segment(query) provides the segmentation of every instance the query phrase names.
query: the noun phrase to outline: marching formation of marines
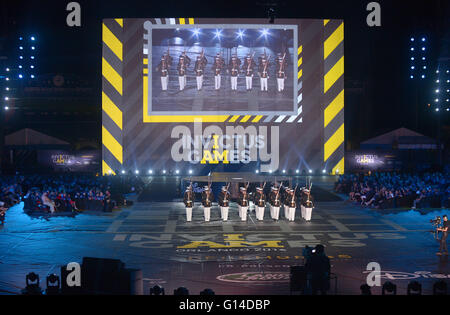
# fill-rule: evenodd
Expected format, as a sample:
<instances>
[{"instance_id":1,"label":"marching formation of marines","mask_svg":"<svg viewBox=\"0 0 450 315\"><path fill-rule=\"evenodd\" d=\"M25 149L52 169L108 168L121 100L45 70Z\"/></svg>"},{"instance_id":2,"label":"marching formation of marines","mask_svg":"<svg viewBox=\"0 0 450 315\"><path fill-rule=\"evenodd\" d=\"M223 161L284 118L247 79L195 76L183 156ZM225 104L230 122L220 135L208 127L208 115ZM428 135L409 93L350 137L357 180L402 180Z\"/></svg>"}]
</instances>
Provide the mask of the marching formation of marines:
<instances>
[{"instance_id":1,"label":"marching formation of marines","mask_svg":"<svg viewBox=\"0 0 450 315\"><path fill-rule=\"evenodd\" d=\"M279 185L275 183L271 186L270 191L267 195L264 191L266 184L254 187L250 193L249 183L240 187L236 202L238 207L238 214L241 221L247 221L249 212L254 211L257 221L263 221L267 204L269 206L270 218L275 221L280 220L280 209L284 209L284 218L291 222L295 221L297 208L301 208L301 217L306 221L310 221L313 207L314 208L313 198L310 192L312 186L299 188L298 185L293 188L289 187L284 187L282 183ZM227 222L231 203L231 195L229 191L230 184L222 187L218 195L217 201L220 211L220 217L222 221ZM214 197L210 184L202 189L201 194L201 205L203 209L204 222L209 222L211 217L211 208L213 207ZM191 185L185 190L183 201L186 208L186 222L192 222L192 210L194 206L195 196Z\"/></svg>"},{"instance_id":2,"label":"marching formation of marines","mask_svg":"<svg viewBox=\"0 0 450 315\"><path fill-rule=\"evenodd\" d=\"M212 66L212 71L214 74L214 90L220 90L222 86L222 76L225 69L230 78L231 90L238 91L238 77L242 75L245 79L246 90L250 92L253 88L253 79L256 72L260 80L260 90L264 92L268 92L268 81L270 78L269 73L271 66L270 56L264 52L258 59L257 63L254 58L255 53L245 55L243 63L236 53L232 54L227 66L220 52L216 54ZM161 87L162 91L167 91L169 83L169 71L172 66L173 59L168 50L161 58L160 62L155 69L160 76L161 80ZM283 92L285 88L286 71L287 67L286 53L283 54L279 53L274 59L277 87L277 92ZM186 77L190 70L191 61L185 50L180 54L177 67L179 91L183 91L186 87L187 81ZM203 51L196 57L193 72L196 78L197 88L198 91L202 90L203 86L205 70L208 61Z\"/></svg>"}]
</instances>

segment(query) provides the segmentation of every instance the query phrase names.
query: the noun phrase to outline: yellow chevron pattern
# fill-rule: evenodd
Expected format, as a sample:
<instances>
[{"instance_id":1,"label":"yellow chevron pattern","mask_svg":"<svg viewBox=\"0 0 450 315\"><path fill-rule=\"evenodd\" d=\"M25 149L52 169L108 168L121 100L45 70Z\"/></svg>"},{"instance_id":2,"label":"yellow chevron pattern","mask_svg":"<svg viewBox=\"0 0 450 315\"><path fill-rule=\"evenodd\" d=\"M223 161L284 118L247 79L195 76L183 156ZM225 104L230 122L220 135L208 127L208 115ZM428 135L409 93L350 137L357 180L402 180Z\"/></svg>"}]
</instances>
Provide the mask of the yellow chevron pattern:
<instances>
[{"instance_id":1,"label":"yellow chevron pattern","mask_svg":"<svg viewBox=\"0 0 450 315\"><path fill-rule=\"evenodd\" d=\"M122 130L122 112L111 100L103 91L102 94L102 108L105 113L111 118L118 127Z\"/></svg>"},{"instance_id":2,"label":"yellow chevron pattern","mask_svg":"<svg viewBox=\"0 0 450 315\"><path fill-rule=\"evenodd\" d=\"M342 56L342 57L330 70L326 75L325 73L324 82L324 93L326 93L334 84L344 73L344 56Z\"/></svg>"},{"instance_id":3,"label":"yellow chevron pattern","mask_svg":"<svg viewBox=\"0 0 450 315\"><path fill-rule=\"evenodd\" d=\"M102 137L103 143L105 146L114 156L120 163L121 164L123 164L123 150L121 145L120 144L103 125L102 128Z\"/></svg>"},{"instance_id":4,"label":"yellow chevron pattern","mask_svg":"<svg viewBox=\"0 0 450 315\"><path fill-rule=\"evenodd\" d=\"M104 23L103 25L103 41L120 60L121 61L123 61L123 50L122 43L117 38L108 28Z\"/></svg>"},{"instance_id":5,"label":"yellow chevron pattern","mask_svg":"<svg viewBox=\"0 0 450 315\"><path fill-rule=\"evenodd\" d=\"M102 62L102 70L103 82L109 82L117 93L113 92L108 89L102 91L102 110L112 121L107 120L103 122L102 129L102 142L105 148L114 156L116 160L106 162L105 160L102 160L102 175L116 175L112 167L117 168L117 162L123 165L123 151L121 143L121 138L116 139L112 134L118 135L119 130L122 138L123 120L123 114L120 108L121 104L121 98L123 91L122 67L123 57L123 44L121 41L121 32L123 28L123 19L114 19L112 20L106 20L102 25L102 40L105 46L108 47L117 58L111 57L109 54L103 55ZM121 31L119 32L115 22L119 25ZM116 63L118 58L120 64ZM112 31L115 30L116 34Z\"/></svg>"},{"instance_id":6,"label":"yellow chevron pattern","mask_svg":"<svg viewBox=\"0 0 450 315\"><path fill-rule=\"evenodd\" d=\"M324 113L324 127L327 127L328 125L344 107L344 90L342 90L339 94L325 110Z\"/></svg>"},{"instance_id":7,"label":"yellow chevron pattern","mask_svg":"<svg viewBox=\"0 0 450 315\"><path fill-rule=\"evenodd\" d=\"M122 86L123 82L122 81L122 76L104 59L106 58L102 58L102 74L105 78L117 91L121 96L122 94Z\"/></svg>"},{"instance_id":8,"label":"yellow chevron pattern","mask_svg":"<svg viewBox=\"0 0 450 315\"><path fill-rule=\"evenodd\" d=\"M344 141L344 124L342 124L336 132L325 142L324 151L324 161L327 161L328 159Z\"/></svg>"},{"instance_id":9,"label":"yellow chevron pattern","mask_svg":"<svg viewBox=\"0 0 450 315\"><path fill-rule=\"evenodd\" d=\"M332 173L333 174L337 175L338 174L344 174L345 172L345 165L344 156L337 165L333 168Z\"/></svg>"},{"instance_id":10,"label":"yellow chevron pattern","mask_svg":"<svg viewBox=\"0 0 450 315\"><path fill-rule=\"evenodd\" d=\"M324 58L325 60L344 39L344 25L342 22L339 27L333 32L325 42L324 45Z\"/></svg>"},{"instance_id":11,"label":"yellow chevron pattern","mask_svg":"<svg viewBox=\"0 0 450 315\"><path fill-rule=\"evenodd\" d=\"M330 160L334 164L338 160L340 161L335 165L329 165L332 169L332 174L344 174L345 170L345 160L342 154L342 147L345 139L345 129L343 121L336 121L338 114L344 110L344 91L343 84L337 92L336 89L330 90L344 74L344 58L342 48L340 51L341 57L334 52L340 47L344 39L344 24L342 21L338 26L334 23L329 23L331 20L324 20L324 30L327 29L331 31L326 33L331 33L324 41L324 61L329 63L333 62L330 70L324 74L324 92L326 102L324 112L324 127L326 135L330 135L328 139L325 139L324 150L324 162L327 164ZM338 93L337 96L333 93ZM338 58L338 61L334 61Z\"/></svg>"},{"instance_id":12,"label":"yellow chevron pattern","mask_svg":"<svg viewBox=\"0 0 450 315\"><path fill-rule=\"evenodd\" d=\"M102 171L103 175L116 175L116 174L107 163L103 160L102 161Z\"/></svg>"}]
</instances>

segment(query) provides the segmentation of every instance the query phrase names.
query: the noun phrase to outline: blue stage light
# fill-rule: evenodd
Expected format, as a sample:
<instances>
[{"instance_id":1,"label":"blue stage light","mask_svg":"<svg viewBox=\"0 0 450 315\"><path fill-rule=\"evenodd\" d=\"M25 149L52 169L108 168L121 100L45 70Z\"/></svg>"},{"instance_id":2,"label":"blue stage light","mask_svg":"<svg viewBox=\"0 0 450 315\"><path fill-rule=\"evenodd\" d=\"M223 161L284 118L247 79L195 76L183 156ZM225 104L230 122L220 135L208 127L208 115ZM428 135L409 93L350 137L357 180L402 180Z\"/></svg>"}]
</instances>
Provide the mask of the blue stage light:
<instances>
[{"instance_id":1,"label":"blue stage light","mask_svg":"<svg viewBox=\"0 0 450 315\"><path fill-rule=\"evenodd\" d=\"M10 98L6 96L4 99L6 101L10 100L8 99Z\"/></svg>"},{"instance_id":2,"label":"blue stage light","mask_svg":"<svg viewBox=\"0 0 450 315\"><path fill-rule=\"evenodd\" d=\"M259 174L259 170L256 170L255 173L258 174Z\"/></svg>"},{"instance_id":3,"label":"blue stage light","mask_svg":"<svg viewBox=\"0 0 450 315\"><path fill-rule=\"evenodd\" d=\"M421 78L424 79L425 77L425 75L422 75Z\"/></svg>"},{"instance_id":4,"label":"blue stage light","mask_svg":"<svg viewBox=\"0 0 450 315\"><path fill-rule=\"evenodd\" d=\"M19 37L19 41L20 39L22 42L23 38L24 37Z\"/></svg>"},{"instance_id":5,"label":"blue stage light","mask_svg":"<svg viewBox=\"0 0 450 315\"><path fill-rule=\"evenodd\" d=\"M21 79L23 78L23 75L21 74L20 73L18 77Z\"/></svg>"},{"instance_id":6,"label":"blue stage light","mask_svg":"<svg viewBox=\"0 0 450 315\"><path fill-rule=\"evenodd\" d=\"M23 50L23 46L20 46L19 49L22 50Z\"/></svg>"},{"instance_id":7,"label":"blue stage light","mask_svg":"<svg viewBox=\"0 0 450 315\"><path fill-rule=\"evenodd\" d=\"M151 169L147 172L150 174L153 174L153 171Z\"/></svg>"},{"instance_id":8,"label":"blue stage light","mask_svg":"<svg viewBox=\"0 0 450 315\"><path fill-rule=\"evenodd\" d=\"M416 59L413 57L411 57L411 60L414 61Z\"/></svg>"},{"instance_id":9,"label":"blue stage light","mask_svg":"<svg viewBox=\"0 0 450 315\"><path fill-rule=\"evenodd\" d=\"M36 58L33 56L29 57L34 60Z\"/></svg>"},{"instance_id":10,"label":"blue stage light","mask_svg":"<svg viewBox=\"0 0 450 315\"><path fill-rule=\"evenodd\" d=\"M163 170L162 173L165 174L166 174L166 170Z\"/></svg>"},{"instance_id":11,"label":"blue stage light","mask_svg":"<svg viewBox=\"0 0 450 315\"><path fill-rule=\"evenodd\" d=\"M30 76L32 80L33 79L36 77L33 75Z\"/></svg>"},{"instance_id":12,"label":"blue stage light","mask_svg":"<svg viewBox=\"0 0 450 315\"><path fill-rule=\"evenodd\" d=\"M8 68L6 68L6 71L9 72L11 70Z\"/></svg>"},{"instance_id":13,"label":"blue stage light","mask_svg":"<svg viewBox=\"0 0 450 315\"><path fill-rule=\"evenodd\" d=\"M422 42L425 42L427 40L424 38L422 38Z\"/></svg>"},{"instance_id":14,"label":"blue stage light","mask_svg":"<svg viewBox=\"0 0 450 315\"><path fill-rule=\"evenodd\" d=\"M192 174L194 172L191 170L189 170L189 174Z\"/></svg>"},{"instance_id":15,"label":"blue stage light","mask_svg":"<svg viewBox=\"0 0 450 315\"><path fill-rule=\"evenodd\" d=\"M426 48L424 47L422 47L422 51L425 51Z\"/></svg>"},{"instance_id":16,"label":"blue stage light","mask_svg":"<svg viewBox=\"0 0 450 315\"><path fill-rule=\"evenodd\" d=\"M312 170L309 170L310 175L312 172Z\"/></svg>"},{"instance_id":17,"label":"blue stage light","mask_svg":"<svg viewBox=\"0 0 450 315\"><path fill-rule=\"evenodd\" d=\"M19 60L20 58L22 61L23 57L24 56L19 56Z\"/></svg>"},{"instance_id":18,"label":"blue stage light","mask_svg":"<svg viewBox=\"0 0 450 315\"><path fill-rule=\"evenodd\" d=\"M31 65L30 68L33 69L34 69L34 65Z\"/></svg>"},{"instance_id":19,"label":"blue stage light","mask_svg":"<svg viewBox=\"0 0 450 315\"><path fill-rule=\"evenodd\" d=\"M8 108L10 107L6 106L4 108L6 111L10 109Z\"/></svg>"},{"instance_id":20,"label":"blue stage light","mask_svg":"<svg viewBox=\"0 0 450 315\"><path fill-rule=\"evenodd\" d=\"M198 36L199 36L200 33L200 29L196 29L198 28L192 30L193 34L193 35Z\"/></svg>"},{"instance_id":21,"label":"blue stage light","mask_svg":"<svg viewBox=\"0 0 450 315\"><path fill-rule=\"evenodd\" d=\"M243 30L239 30L237 34L238 36L238 37L242 39L244 35L244 31Z\"/></svg>"},{"instance_id":22,"label":"blue stage light","mask_svg":"<svg viewBox=\"0 0 450 315\"><path fill-rule=\"evenodd\" d=\"M138 175L139 174L139 170L135 170L135 174Z\"/></svg>"},{"instance_id":23,"label":"blue stage light","mask_svg":"<svg viewBox=\"0 0 450 315\"><path fill-rule=\"evenodd\" d=\"M221 30L217 29L216 29L214 38L216 38L216 37L220 39L221 35L222 35Z\"/></svg>"},{"instance_id":24,"label":"blue stage light","mask_svg":"<svg viewBox=\"0 0 450 315\"><path fill-rule=\"evenodd\" d=\"M179 170L176 170L175 173L178 174L179 174Z\"/></svg>"},{"instance_id":25,"label":"blue stage light","mask_svg":"<svg viewBox=\"0 0 450 315\"><path fill-rule=\"evenodd\" d=\"M125 174L126 173L124 169L123 171L122 169L121 174Z\"/></svg>"},{"instance_id":26,"label":"blue stage light","mask_svg":"<svg viewBox=\"0 0 450 315\"><path fill-rule=\"evenodd\" d=\"M414 38L409 39L412 41L410 42L414 42Z\"/></svg>"},{"instance_id":27,"label":"blue stage light","mask_svg":"<svg viewBox=\"0 0 450 315\"><path fill-rule=\"evenodd\" d=\"M33 46L30 48L33 50L35 50L35 47Z\"/></svg>"},{"instance_id":28,"label":"blue stage light","mask_svg":"<svg viewBox=\"0 0 450 315\"><path fill-rule=\"evenodd\" d=\"M413 79L415 77L412 75L411 74L410 79Z\"/></svg>"},{"instance_id":29,"label":"blue stage light","mask_svg":"<svg viewBox=\"0 0 450 315\"><path fill-rule=\"evenodd\" d=\"M32 41L35 41L35 37L33 35L31 38Z\"/></svg>"},{"instance_id":30,"label":"blue stage light","mask_svg":"<svg viewBox=\"0 0 450 315\"><path fill-rule=\"evenodd\" d=\"M411 47L411 51L414 51L414 47Z\"/></svg>"},{"instance_id":31,"label":"blue stage light","mask_svg":"<svg viewBox=\"0 0 450 315\"><path fill-rule=\"evenodd\" d=\"M21 69L24 67L21 65L18 66L20 70Z\"/></svg>"},{"instance_id":32,"label":"blue stage light","mask_svg":"<svg viewBox=\"0 0 450 315\"><path fill-rule=\"evenodd\" d=\"M322 169L322 173L325 174L326 172L325 168L323 171Z\"/></svg>"},{"instance_id":33,"label":"blue stage light","mask_svg":"<svg viewBox=\"0 0 450 315\"><path fill-rule=\"evenodd\" d=\"M411 69L414 70L415 68L415 66L411 66Z\"/></svg>"}]
</instances>

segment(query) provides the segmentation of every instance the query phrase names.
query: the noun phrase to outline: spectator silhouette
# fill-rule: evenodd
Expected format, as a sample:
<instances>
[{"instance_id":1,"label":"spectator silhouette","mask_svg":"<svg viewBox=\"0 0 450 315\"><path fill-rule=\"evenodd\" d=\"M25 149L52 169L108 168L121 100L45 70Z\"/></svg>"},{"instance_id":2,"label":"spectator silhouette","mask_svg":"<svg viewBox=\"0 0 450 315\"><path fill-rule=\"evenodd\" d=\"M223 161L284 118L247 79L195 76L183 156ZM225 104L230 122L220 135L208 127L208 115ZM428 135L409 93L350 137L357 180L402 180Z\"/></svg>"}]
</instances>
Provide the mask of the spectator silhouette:
<instances>
[{"instance_id":1,"label":"spectator silhouette","mask_svg":"<svg viewBox=\"0 0 450 315\"><path fill-rule=\"evenodd\" d=\"M307 278L308 283L307 284L308 290L311 294L315 295L319 292L324 296L329 289L329 283L330 271L331 267L329 258L325 254L323 245L317 245L314 252L309 257L306 262L305 267Z\"/></svg>"}]
</instances>

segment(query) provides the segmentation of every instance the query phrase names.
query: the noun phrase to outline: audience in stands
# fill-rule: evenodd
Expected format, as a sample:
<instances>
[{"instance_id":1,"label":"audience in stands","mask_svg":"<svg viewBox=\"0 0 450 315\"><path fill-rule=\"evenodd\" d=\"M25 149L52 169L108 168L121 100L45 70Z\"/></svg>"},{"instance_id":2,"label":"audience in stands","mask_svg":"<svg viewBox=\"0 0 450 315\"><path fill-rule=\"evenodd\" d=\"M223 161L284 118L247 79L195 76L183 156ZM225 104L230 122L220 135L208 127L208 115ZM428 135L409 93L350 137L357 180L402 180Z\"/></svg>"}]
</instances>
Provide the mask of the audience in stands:
<instances>
[{"instance_id":1,"label":"audience in stands","mask_svg":"<svg viewBox=\"0 0 450 315\"><path fill-rule=\"evenodd\" d=\"M450 178L448 172L442 173L406 174L398 173L374 172L368 175L360 174L348 174L340 176L339 180L335 184L335 192L348 194L350 200L360 204L362 206L380 209L397 208L448 208L450 205Z\"/></svg>"},{"instance_id":2,"label":"audience in stands","mask_svg":"<svg viewBox=\"0 0 450 315\"><path fill-rule=\"evenodd\" d=\"M110 211L117 206L126 204L125 194L132 192L139 192L143 186L143 182L139 177L131 176L115 176L99 177L91 175L63 174L65 175L58 175L4 176L0 177L0 219L3 220L5 211L22 200L24 203L24 210L29 211L47 211L51 213L60 212L86 210Z\"/></svg>"}]
</instances>

